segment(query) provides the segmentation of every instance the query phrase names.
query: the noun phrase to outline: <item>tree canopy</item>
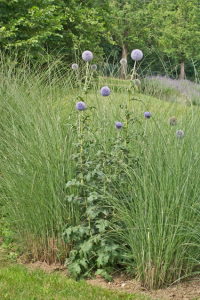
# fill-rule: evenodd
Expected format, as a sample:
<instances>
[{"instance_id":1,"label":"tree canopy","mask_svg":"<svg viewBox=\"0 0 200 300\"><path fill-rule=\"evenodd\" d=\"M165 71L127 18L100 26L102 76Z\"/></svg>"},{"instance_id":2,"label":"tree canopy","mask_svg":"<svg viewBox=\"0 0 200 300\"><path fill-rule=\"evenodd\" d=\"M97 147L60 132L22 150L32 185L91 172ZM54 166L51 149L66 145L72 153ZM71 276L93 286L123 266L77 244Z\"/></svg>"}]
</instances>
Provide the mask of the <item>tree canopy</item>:
<instances>
[{"instance_id":1,"label":"tree canopy","mask_svg":"<svg viewBox=\"0 0 200 300\"><path fill-rule=\"evenodd\" d=\"M163 57L167 57L181 65L181 78L184 77L185 68L191 57L199 63L200 59L198 48L200 40L200 6L198 0L151 0L147 1L141 0L101 0L103 1L94 0L0 0L0 49L8 49L17 47L21 52L29 47L36 57L42 49L48 49L49 52L57 53L63 50L63 54L71 56L73 51L78 48L91 50L97 55L105 52L109 53L114 49L121 49L121 53L118 52L119 57L126 57L131 50L138 48L147 53L151 53L153 48Z\"/></svg>"}]
</instances>

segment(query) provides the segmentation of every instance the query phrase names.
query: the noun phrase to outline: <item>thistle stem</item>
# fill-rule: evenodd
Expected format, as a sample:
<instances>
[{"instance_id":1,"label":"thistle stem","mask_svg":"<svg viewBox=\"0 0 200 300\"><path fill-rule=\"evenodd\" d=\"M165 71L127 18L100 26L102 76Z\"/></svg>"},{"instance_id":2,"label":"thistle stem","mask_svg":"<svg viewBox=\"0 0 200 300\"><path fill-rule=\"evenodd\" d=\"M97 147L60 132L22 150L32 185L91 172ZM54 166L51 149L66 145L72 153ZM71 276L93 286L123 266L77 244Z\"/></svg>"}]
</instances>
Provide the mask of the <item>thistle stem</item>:
<instances>
[{"instance_id":1,"label":"thistle stem","mask_svg":"<svg viewBox=\"0 0 200 300\"><path fill-rule=\"evenodd\" d=\"M135 60L134 66L133 70L132 68L131 80L133 80L136 74L135 72L136 68L136 62Z\"/></svg>"},{"instance_id":2,"label":"thistle stem","mask_svg":"<svg viewBox=\"0 0 200 300\"><path fill-rule=\"evenodd\" d=\"M81 146L80 149L80 153L81 169L81 184L85 183L83 181L83 163L82 159L83 145L83 121L82 123L83 116L83 112L82 110L79 114L79 131L81 135L80 146ZM88 220L89 226L90 235L92 238L91 226L90 219L88 216ZM86 211L88 207L87 205L87 201L86 197L84 197L85 201ZM85 195L85 192L84 193Z\"/></svg>"},{"instance_id":3,"label":"thistle stem","mask_svg":"<svg viewBox=\"0 0 200 300\"><path fill-rule=\"evenodd\" d=\"M128 125L129 111L130 97L130 92L129 90L129 95L127 105L126 121L126 131L125 142L125 146L126 148L128 133Z\"/></svg>"},{"instance_id":4,"label":"thistle stem","mask_svg":"<svg viewBox=\"0 0 200 300\"><path fill-rule=\"evenodd\" d=\"M85 89L84 87L85 92L87 92L87 88L88 74L89 69L88 66L88 60L86 63L86 74L85 85Z\"/></svg>"}]
</instances>

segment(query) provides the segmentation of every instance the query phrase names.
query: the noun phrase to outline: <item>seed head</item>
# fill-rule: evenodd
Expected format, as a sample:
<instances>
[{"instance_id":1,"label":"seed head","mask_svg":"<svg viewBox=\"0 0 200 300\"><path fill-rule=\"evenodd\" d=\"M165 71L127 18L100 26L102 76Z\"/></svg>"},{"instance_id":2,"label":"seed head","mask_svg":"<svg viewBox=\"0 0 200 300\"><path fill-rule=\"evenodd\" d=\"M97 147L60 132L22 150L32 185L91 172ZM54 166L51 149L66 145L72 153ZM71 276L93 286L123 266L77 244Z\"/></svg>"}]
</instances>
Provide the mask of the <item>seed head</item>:
<instances>
[{"instance_id":1,"label":"seed head","mask_svg":"<svg viewBox=\"0 0 200 300\"><path fill-rule=\"evenodd\" d=\"M143 57L143 52L141 50L137 49L133 50L131 54L131 58L136 61L140 61Z\"/></svg>"},{"instance_id":2,"label":"seed head","mask_svg":"<svg viewBox=\"0 0 200 300\"><path fill-rule=\"evenodd\" d=\"M121 66L122 65L126 65L127 64L127 60L124 58L123 57L120 61Z\"/></svg>"},{"instance_id":3,"label":"seed head","mask_svg":"<svg viewBox=\"0 0 200 300\"><path fill-rule=\"evenodd\" d=\"M177 124L177 120L175 116L171 116L173 117L170 117L168 121L170 125L174 126L175 125Z\"/></svg>"},{"instance_id":4,"label":"seed head","mask_svg":"<svg viewBox=\"0 0 200 300\"><path fill-rule=\"evenodd\" d=\"M116 129L120 130L123 126L121 122L116 122L115 127Z\"/></svg>"},{"instance_id":5,"label":"seed head","mask_svg":"<svg viewBox=\"0 0 200 300\"><path fill-rule=\"evenodd\" d=\"M148 119L151 117L151 113L149 112L145 112L144 115L145 118Z\"/></svg>"},{"instance_id":6,"label":"seed head","mask_svg":"<svg viewBox=\"0 0 200 300\"><path fill-rule=\"evenodd\" d=\"M91 69L94 71L98 70L97 69L97 66L94 64L95 65L91 65Z\"/></svg>"},{"instance_id":7,"label":"seed head","mask_svg":"<svg viewBox=\"0 0 200 300\"><path fill-rule=\"evenodd\" d=\"M86 50L86 52L85 50L82 54L82 59L85 61L89 61L93 59L93 55L91 51Z\"/></svg>"},{"instance_id":8,"label":"seed head","mask_svg":"<svg viewBox=\"0 0 200 300\"><path fill-rule=\"evenodd\" d=\"M72 68L73 70L77 70L78 68L78 64L74 63L73 65L72 63Z\"/></svg>"},{"instance_id":9,"label":"seed head","mask_svg":"<svg viewBox=\"0 0 200 300\"><path fill-rule=\"evenodd\" d=\"M184 136L184 132L182 130L178 130L177 132L176 130L176 135L178 138L182 138Z\"/></svg>"},{"instance_id":10,"label":"seed head","mask_svg":"<svg viewBox=\"0 0 200 300\"><path fill-rule=\"evenodd\" d=\"M77 103L76 106L77 110L78 110L80 111L85 110L86 106L84 102L81 101Z\"/></svg>"},{"instance_id":11,"label":"seed head","mask_svg":"<svg viewBox=\"0 0 200 300\"><path fill-rule=\"evenodd\" d=\"M141 83L139 79L135 79L134 81L135 85L139 86Z\"/></svg>"},{"instance_id":12,"label":"seed head","mask_svg":"<svg viewBox=\"0 0 200 300\"><path fill-rule=\"evenodd\" d=\"M101 88L100 92L102 96L108 96L110 93L110 89L106 86L105 86Z\"/></svg>"}]
</instances>

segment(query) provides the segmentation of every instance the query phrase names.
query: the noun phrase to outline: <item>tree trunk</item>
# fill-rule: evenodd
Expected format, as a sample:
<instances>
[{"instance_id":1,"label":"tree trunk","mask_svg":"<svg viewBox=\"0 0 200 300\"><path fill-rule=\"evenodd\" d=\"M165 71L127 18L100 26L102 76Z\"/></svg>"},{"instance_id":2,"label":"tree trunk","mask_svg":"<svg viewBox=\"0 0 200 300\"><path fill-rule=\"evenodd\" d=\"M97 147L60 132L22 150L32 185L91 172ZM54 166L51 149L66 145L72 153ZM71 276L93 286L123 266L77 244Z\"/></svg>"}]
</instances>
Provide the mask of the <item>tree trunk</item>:
<instances>
[{"instance_id":1,"label":"tree trunk","mask_svg":"<svg viewBox=\"0 0 200 300\"><path fill-rule=\"evenodd\" d=\"M121 65L121 76L124 80L126 78L127 74L127 64L123 65ZM125 58L127 61L127 47L128 46L124 45L122 47L122 58Z\"/></svg>"},{"instance_id":2,"label":"tree trunk","mask_svg":"<svg viewBox=\"0 0 200 300\"><path fill-rule=\"evenodd\" d=\"M181 62L181 69L179 78L182 79L186 78L185 77L184 64L184 62Z\"/></svg>"}]
</instances>

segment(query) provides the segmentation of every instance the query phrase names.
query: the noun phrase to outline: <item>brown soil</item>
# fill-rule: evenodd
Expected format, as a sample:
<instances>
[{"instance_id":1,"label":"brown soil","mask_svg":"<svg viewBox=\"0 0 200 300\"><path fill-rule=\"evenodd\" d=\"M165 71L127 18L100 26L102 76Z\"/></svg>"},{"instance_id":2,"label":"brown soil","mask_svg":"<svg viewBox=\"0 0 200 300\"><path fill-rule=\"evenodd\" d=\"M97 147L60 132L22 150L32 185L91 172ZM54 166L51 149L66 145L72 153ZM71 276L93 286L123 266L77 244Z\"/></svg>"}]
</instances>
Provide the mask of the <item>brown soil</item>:
<instances>
[{"instance_id":1,"label":"brown soil","mask_svg":"<svg viewBox=\"0 0 200 300\"><path fill-rule=\"evenodd\" d=\"M102 276L97 276L96 279L88 279L87 282L89 284L100 286L104 288L112 289L120 291L125 291L128 293L132 294L134 293L147 295L151 298L155 300L182 300L180 299L187 300L195 300L200 299L200 278L195 278L190 282L186 282L182 283L166 288L155 291L148 291L142 287L140 283L135 280L132 280L122 273L112 277L114 278L113 282L108 282L101 277Z\"/></svg>"},{"instance_id":2,"label":"brown soil","mask_svg":"<svg viewBox=\"0 0 200 300\"><path fill-rule=\"evenodd\" d=\"M105 279L98 275L95 279L88 279L85 281L89 284L113 290L126 292L130 294L135 294L133 293L142 294L148 296L154 300L196 300L200 299L200 277L193 278L191 281L185 282L155 291L148 291L142 287L138 281L133 280L123 273L119 273L113 276L113 282L107 282ZM60 271L63 276L67 275L66 267L62 266L59 264L53 264L49 265L45 262L38 262L32 263L25 263L26 267L35 269L37 268L42 269L46 272L51 273L56 271Z\"/></svg>"}]
</instances>

